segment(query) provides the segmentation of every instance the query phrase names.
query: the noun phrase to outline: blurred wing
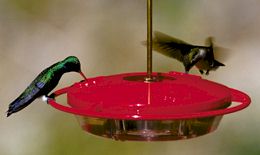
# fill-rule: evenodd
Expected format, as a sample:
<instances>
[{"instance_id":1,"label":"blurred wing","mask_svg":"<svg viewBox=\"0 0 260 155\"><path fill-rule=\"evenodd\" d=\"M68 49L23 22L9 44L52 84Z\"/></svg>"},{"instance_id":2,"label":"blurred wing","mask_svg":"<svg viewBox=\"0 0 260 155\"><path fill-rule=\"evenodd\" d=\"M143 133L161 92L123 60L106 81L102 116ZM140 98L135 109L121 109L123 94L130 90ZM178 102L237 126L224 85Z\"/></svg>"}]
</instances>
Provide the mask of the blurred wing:
<instances>
[{"instance_id":1,"label":"blurred wing","mask_svg":"<svg viewBox=\"0 0 260 155\"><path fill-rule=\"evenodd\" d=\"M160 41L166 42L170 42L181 45L191 45L181 40L168 35L158 31L154 31L154 39Z\"/></svg>"},{"instance_id":2,"label":"blurred wing","mask_svg":"<svg viewBox=\"0 0 260 155\"><path fill-rule=\"evenodd\" d=\"M219 61L222 62L223 62L227 61L230 57L231 51L230 49L218 46L214 46L213 48L214 54L214 58Z\"/></svg>"},{"instance_id":3,"label":"blurred wing","mask_svg":"<svg viewBox=\"0 0 260 155\"><path fill-rule=\"evenodd\" d=\"M215 40L215 38L211 36L207 38L205 42L206 46L211 47L213 48L214 56L215 59L220 61L223 62L227 60L230 54L230 50L226 48L218 46L217 46L214 44Z\"/></svg>"},{"instance_id":4,"label":"blurred wing","mask_svg":"<svg viewBox=\"0 0 260 155\"><path fill-rule=\"evenodd\" d=\"M183 56L189 52L194 46L187 43L183 41L173 37L167 35L161 32L156 31L154 32L153 45L153 49L158 52L164 55L169 57L174 58L182 62L183 60Z\"/></svg>"},{"instance_id":5,"label":"blurred wing","mask_svg":"<svg viewBox=\"0 0 260 155\"><path fill-rule=\"evenodd\" d=\"M209 47L213 46L213 42L215 42L215 38L211 36L207 37L205 41L205 45Z\"/></svg>"}]
</instances>

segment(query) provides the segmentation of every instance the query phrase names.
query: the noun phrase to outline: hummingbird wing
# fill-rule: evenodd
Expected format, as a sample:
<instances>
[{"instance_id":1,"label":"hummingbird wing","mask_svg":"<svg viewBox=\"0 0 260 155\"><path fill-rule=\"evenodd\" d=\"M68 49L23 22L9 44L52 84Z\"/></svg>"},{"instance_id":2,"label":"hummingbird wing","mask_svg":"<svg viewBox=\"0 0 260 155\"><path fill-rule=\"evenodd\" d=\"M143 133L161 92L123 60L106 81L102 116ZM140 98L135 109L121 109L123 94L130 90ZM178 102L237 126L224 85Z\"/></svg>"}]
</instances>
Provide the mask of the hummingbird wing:
<instances>
[{"instance_id":1,"label":"hummingbird wing","mask_svg":"<svg viewBox=\"0 0 260 155\"><path fill-rule=\"evenodd\" d=\"M230 49L218 46L214 46L213 48L214 54L214 58L219 61L224 62L225 62L229 59L231 54L231 50Z\"/></svg>"},{"instance_id":2,"label":"hummingbird wing","mask_svg":"<svg viewBox=\"0 0 260 155\"><path fill-rule=\"evenodd\" d=\"M215 44L215 38L211 36L210 36L206 38L205 42L206 46L211 47L213 49L214 57L215 58L218 60L222 61L226 61L230 56L230 49L216 45Z\"/></svg>"},{"instance_id":3,"label":"hummingbird wing","mask_svg":"<svg viewBox=\"0 0 260 155\"><path fill-rule=\"evenodd\" d=\"M215 38L212 36L208 36L210 37L207 37L205 41L205 45L211 47L213 46L213 42L215 42Z\"/></svg>"},{"instance_id":4,"label":"hummingbird wing","mask_svg":"<svg viewBox=\"0 0 260 155\"><path fill-rule=\"evenodd\" d=\"M185 42L181 40L170 36L158 31L155 31L154 34L153 45L153 49L158 52L164 55L178 60L182 62L183 62L184 56L184 55L188 54L191 49L195 47L194 46Z\"/></svg>"}]
</instances>

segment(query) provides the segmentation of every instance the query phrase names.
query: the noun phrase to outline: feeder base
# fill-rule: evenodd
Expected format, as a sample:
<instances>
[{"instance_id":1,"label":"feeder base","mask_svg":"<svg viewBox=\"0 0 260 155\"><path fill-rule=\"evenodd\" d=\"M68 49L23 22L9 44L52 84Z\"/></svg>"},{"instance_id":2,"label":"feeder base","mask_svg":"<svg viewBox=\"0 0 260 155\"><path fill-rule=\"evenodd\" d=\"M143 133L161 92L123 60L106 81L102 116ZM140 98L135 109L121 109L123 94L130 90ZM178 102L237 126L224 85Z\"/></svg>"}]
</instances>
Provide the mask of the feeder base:
<instances>
[{"instance_id":1,"label":"feeder base","mask_svg":"<svg viewBox=\"0 0 260 155\"><path fill-rule=\"evenodd\" d=\"M215 130L218 126L222 116L216 116L214 117L209 117L192 119L180 120L119 120L98 118L82 117L76 117L78 118L82 128L89 133L99 136L123 141L127 140L132 141L163 141L174 140L187 139L197 137L211 132Z\"/></svg>"}]
</instances>

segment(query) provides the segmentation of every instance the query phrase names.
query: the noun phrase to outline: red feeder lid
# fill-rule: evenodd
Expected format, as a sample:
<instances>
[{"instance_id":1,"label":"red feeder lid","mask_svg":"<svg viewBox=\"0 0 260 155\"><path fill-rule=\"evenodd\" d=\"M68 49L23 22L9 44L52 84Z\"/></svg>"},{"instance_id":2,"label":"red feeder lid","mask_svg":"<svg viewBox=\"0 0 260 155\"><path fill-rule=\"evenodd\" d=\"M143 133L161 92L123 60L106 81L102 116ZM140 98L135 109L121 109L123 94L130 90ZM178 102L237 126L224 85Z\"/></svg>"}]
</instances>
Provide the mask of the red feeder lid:
<instances>
[{"instance_id":1,"label":"red feeder lid","mask_svg":"<svg viewBox=\"0 0 260 155\"><path fill-rule=\"evenodd\" d=\"M59 90L55 92L56 96L67 92L68 104L72 107L68 107L58 104L52 99L48 101L52 106L62 111L84 116L101 118L127 120L163 120L186 119L222 115L240 110L246 107L250 104L250 98L245 94L239 91L211 81L205 80L198 76L176 72L172 72L168 73L152 73L156 80L155 82L145 82L146 73L130 73L92 78L82 82L76 83L70 87ZM232 102L232 101L241 103L235 106L228 107Z\"/></svg>"}]
</instances>

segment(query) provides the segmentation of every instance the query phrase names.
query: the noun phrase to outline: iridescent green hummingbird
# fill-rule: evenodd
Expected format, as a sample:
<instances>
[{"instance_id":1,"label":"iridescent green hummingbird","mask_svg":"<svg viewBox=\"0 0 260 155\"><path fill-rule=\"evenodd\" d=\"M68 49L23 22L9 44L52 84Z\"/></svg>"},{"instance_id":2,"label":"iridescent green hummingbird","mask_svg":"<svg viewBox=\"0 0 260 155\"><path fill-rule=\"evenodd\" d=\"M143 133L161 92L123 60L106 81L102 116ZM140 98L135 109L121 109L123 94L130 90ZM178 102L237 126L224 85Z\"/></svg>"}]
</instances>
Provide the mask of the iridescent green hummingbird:
<instances>
[{"instance_id":1,"label":"iridescent green hummingbird","mask_svg":"<svg viewBox=\"0 0 260 155\"><path fill-rule=\"evenodd\" d=\"M185 72L188 73L191 68L195 65L199 70L201 74L205 74L204 73L205 70L207 76L211 70L215 70L219 68L219 66L225 66L225 65L216 60L214 56L213 49L213 38L209 36L206 40L206 45L208 46L203 46L193 45L185 42L181 40L167 35L161 32L156 31L154 32L153 45L153 49L158 52L166 56L176 59L181 62L182 62L185 68ZM215 53L215 49L214 47L214 51Z\"/></svg>"},{"instance_id":2,"label":"iridescent green hummingbird","mask_svg":"<svg viewBox=\"0 0 260 155\"><path fill-rule=\"evenodd\" d=\"M24 91L21 95L10 104L7 113L7 117L11 115L13 113L20 111L31 103L37 98L43 96L51 97L47 95L57 86L57 85L63 74L68 72L72 72L72 71L80 73L83 78L86 79L85 75L81 72L81 68L79 59L77 57L73 56L69 56L62 61L58 62L43 70L32 82Z\"/></svg>"}]
</instances>

